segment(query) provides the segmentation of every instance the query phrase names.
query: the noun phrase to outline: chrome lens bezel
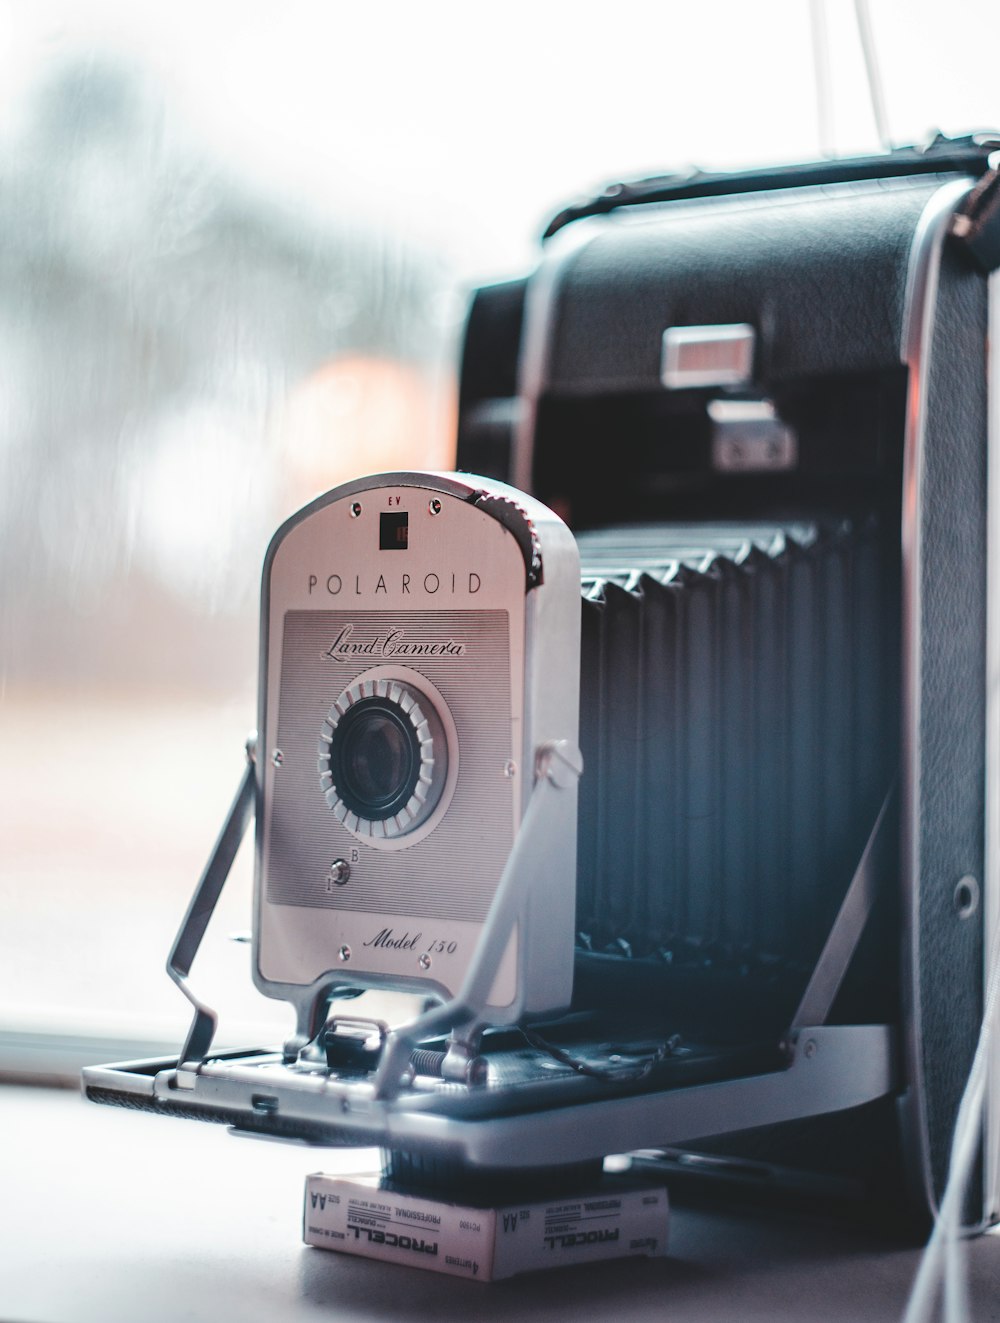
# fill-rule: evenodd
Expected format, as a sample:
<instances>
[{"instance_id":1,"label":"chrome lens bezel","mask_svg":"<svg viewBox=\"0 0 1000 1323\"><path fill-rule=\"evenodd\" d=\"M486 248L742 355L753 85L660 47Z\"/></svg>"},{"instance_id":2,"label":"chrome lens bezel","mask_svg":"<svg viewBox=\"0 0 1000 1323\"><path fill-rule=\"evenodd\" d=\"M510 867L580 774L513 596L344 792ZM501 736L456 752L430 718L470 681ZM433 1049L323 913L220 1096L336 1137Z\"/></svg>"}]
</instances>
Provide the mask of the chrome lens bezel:
<instances>
[{"instance_id":1,"label":"chrome lens bezel","mask_svg":"<svg viewBox=\"0 0 1000 1323\"><path fill-rule=\"evenodd\" d=\"M349 832L372 846L390 848L394 845L415 843L433 827L446 809L457 771L457 739L447 706L435 690L433 696L425 678L404 668L380 668L360 675L342 691L329 710L320 730L318 753L320 787L329 808ZM366 818L348 807L334 781L331 754L336 732L344 717L360 702L374 698L393 705L412 733L420 756L417 777L410 798L392 817Z\"/></svg>"}]
</instances>

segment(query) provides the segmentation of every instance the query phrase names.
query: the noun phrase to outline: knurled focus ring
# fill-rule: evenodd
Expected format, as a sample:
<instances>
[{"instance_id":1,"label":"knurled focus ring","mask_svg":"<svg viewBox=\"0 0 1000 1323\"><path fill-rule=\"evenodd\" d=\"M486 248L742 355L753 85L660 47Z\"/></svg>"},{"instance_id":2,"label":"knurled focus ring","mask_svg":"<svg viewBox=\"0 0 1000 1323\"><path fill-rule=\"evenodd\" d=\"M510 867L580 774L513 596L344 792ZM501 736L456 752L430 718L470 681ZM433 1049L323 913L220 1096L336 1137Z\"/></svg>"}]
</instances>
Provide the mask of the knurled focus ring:
<instances>
[{"instance_id":1,"label":"knurled focus ring","mask_svg":"<svg viewBox=\"0 0 1000 1323\"><path fill-rule=\"evenodd\" d=\"M402 836L424 823L438 803L447 775L446 741L441 723L429 699L401 680L389 677L356 681L342 692L327 714L320 733L318 768L321 788L329 808L343 825L356 836L378 840Z\"/></svg>"}]
</instances>

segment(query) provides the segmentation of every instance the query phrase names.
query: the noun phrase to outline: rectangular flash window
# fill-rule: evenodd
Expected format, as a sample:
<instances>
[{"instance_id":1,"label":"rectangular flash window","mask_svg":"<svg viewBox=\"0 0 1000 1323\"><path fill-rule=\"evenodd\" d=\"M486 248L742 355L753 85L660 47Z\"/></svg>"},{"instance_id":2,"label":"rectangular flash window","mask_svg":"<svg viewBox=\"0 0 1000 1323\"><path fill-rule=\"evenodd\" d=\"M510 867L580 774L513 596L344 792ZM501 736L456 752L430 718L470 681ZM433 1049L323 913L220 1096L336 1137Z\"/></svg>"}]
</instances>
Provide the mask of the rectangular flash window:
<instances>
[{"instance_id":1,"label":"rectangular flash window","mask_svg":"<svg viewBox=\"0 0 1000 1323\"><path fill-rule=\"evenodd\" d=\"M379 546L381 550L398 549L408 549L408 512L404 511L380 512L380 537Z\"/></svg>"}]
</instances>

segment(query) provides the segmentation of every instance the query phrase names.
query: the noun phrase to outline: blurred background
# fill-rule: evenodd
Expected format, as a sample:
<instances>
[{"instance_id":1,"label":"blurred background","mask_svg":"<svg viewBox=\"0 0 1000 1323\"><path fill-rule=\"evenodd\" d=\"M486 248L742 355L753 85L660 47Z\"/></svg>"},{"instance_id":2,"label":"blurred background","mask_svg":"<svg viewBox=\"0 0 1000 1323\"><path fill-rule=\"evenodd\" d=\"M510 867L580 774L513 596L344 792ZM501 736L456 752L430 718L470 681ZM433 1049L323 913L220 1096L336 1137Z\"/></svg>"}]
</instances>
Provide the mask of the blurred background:
<instances>
[{"instance_id":1,"label":"blurred background","mask_svg":"<svg viewBox=\"0 0 1000 1323\"><path fill-rule=\"evenodd\" d=\"M242 770L244 736L255 722L257 588L264 549L277 523L316 494L356 474L398 467L449 467L454 457L457 351L468 291L478 282L520 273L536 261L542 224L564 201L609 181L691 164L727 167L878 149L852 0L717 0L697 7L622 0L598 19L569 3L347 5L336 0L140 5L124 0L0 2L0 932L0 1068L34 1039L177 1043L188 1020L186 1004L162 971L165 956ZM944 13L928 0L870 0L892 141L1000 126L1000 90L993 65L1000 20L994 0L954 0ZM199 960L196 985L221 1008L226 1042L283 1035L289 1014L251 991L248 947L228 939L250 928L250 858L245 849ZM816 80L829 82L828 113L817 111Z\"/></svg>"}]
</instances>

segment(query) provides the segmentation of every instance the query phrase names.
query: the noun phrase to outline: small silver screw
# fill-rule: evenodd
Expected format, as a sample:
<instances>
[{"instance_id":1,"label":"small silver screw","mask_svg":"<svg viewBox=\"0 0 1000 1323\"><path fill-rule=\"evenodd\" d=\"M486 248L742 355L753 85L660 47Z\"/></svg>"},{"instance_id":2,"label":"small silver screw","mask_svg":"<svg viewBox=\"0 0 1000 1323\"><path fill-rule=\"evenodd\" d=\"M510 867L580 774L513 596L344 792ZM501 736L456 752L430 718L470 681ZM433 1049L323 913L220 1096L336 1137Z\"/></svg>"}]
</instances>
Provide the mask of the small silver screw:
<instances>
[{"instance_id":1,"label":"small silver screw","mask_svg":"<svg viewBox=\"0 0 1000 1323\"><path fill-rule=\"evenodd\" d=\"M345 944L339 948L338 957L342 962L348 962L351 957L351 948Z\"/></svg>"},{"instance_id":2,"label":"small silver screw","mask_svg":"<svg viewBox=\"0 0 1000 1323\"><path fill-rule=\"evenodd\" d=\"M353 518L358 518L362 512L362 506L360 502L354 501L350 508L350 516Z\"/></svg>"},{"instance_id":3,"label":"small silver screw","mask_svg":"<svg viewBox=\"0 0 1000 1323\"><path fill-rule=\"evenodd\" d=\"M510 779L514 778L517 773L517 768L516 763L512 760L507 760L504 765L503 770L503 774L505 778Z\"/></svg>"},{"instance_id":4,"label":"small silver screw","mask_svg":"<svg viewBox=\"0 0 1000 1323\"><path fill-rule=\"evenodd\" d=\"M961 878L956 886L954 894L954 905L959 918L965 920L972 916L978 907L980 890L977 879L970 873Z\"/></svg>"},{"instance_id":5,"label":"small silver screw","mask_svg":"<svg viewBox=\"0 0 1000 1323\"><path fill-rule=\"evenodd\" d=\"M418 964L422 971L428 970L431 966L431 958L427 953L423 953L418 958Z\"/></svg>"},{"instance_id":6,"label":"small silver screw","mask_svg":"<svg viewBox=\"0 0 1000 1323\"><path fill-rule=\"evenodd\" d=\"M428 509L431 516L436 516L440 514L442 510L442 504L438 498L432 498L429 502Z\"/></svg>"},{"instance_id":7,"label":"small silver screw","mask_svg":"<svg viewBox=\"0 0 1000 1323\"><path fill-rule=\"evenodd\" d=\"M329 876L331 881L338 886L344 886L349 879L351 871L350 866L343 858L338 858L331 864Z\"/></svg>"},{"instance_id":8,"label":"small silver screw","mask_svg":"<svg viewBox=\"0 0 1000 1323\"><path fill-rule=\"evenodd\" d=\"M817 1052L817 1043L813 1038L806 1041L803 1049L806 1059L810 1059L814 1058Z\"/></svg>"},{"instance_id":9,"label":"small silver screw","mask_svg":"<svg viewBox=\"0 0 1000 1323\"><path fill-rule=\"evenodd\" d=\"M283 753L280 749L275 749L272 753L271 761L275 768L280 768L283 764L284 758Z\"/></svg>"}]
</instances>

